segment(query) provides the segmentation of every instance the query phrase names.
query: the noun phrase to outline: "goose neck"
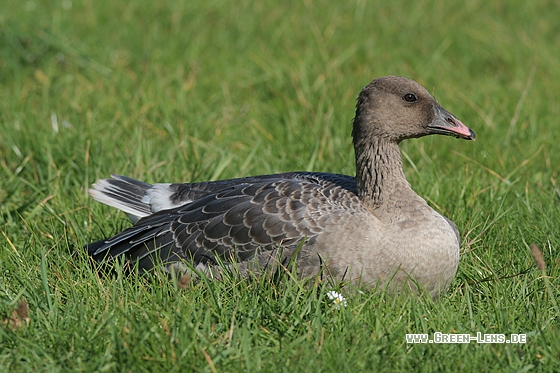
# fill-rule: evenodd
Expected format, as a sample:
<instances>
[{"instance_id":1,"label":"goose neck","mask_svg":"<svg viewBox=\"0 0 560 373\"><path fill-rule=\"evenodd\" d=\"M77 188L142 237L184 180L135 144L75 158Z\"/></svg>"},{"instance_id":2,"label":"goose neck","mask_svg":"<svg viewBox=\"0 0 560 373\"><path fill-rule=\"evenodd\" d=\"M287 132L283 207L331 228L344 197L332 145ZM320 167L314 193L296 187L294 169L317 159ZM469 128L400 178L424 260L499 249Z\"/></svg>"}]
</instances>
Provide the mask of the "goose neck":
<instances>
[{"instance_id":1,"label":"goose neck","mask_svg":"<svg viewBox=\"0 0 560 373\"><path fill-rule=\"evenodd\" d=\"M379 207L391 200L391 195L403 195L398 191L411 190L403 171L401 154L397 143L381 137L378 137L366 142L359 142L355 144L357 173L356 174L356 179L358 190L358 197L367 205L374 208Z\"/></svg>"}]
</instances>

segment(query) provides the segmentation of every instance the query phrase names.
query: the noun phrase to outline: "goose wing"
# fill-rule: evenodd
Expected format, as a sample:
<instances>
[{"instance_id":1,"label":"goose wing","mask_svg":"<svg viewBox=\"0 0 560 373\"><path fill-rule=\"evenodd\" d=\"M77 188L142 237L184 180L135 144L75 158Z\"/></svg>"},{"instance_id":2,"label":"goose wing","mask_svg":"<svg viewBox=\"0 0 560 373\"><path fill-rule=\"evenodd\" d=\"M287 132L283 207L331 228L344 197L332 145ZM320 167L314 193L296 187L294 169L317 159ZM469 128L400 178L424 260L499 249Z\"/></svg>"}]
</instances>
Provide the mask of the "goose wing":
<instances>
[{"instance_id":1,"label":"goose wing","mask_svg":"<svg viewBox=\"0 0 560 373\"><path fill-rule=\"evenodd\" d=\"M254 257L257 252L276 250L280 246L288 249L298 247L302 242L312 245L318 236L323 233L330 214L336 211L346 210L351 206L361 205L353 191L355 184L352 177L341 175L310 173L295 173L195 184L176 184L175 194L169 198L183 199L184 204L172 209L162 210L142 218L133 226L107 240L88 245L88 251L96 260L101 261L123 255L130 261L139 262L141 268L148 269L152 267L154 254L169 263L184 258L196 265L214 263L217 256L226 261L243 262Z\"/></svg>"}]
</instances>

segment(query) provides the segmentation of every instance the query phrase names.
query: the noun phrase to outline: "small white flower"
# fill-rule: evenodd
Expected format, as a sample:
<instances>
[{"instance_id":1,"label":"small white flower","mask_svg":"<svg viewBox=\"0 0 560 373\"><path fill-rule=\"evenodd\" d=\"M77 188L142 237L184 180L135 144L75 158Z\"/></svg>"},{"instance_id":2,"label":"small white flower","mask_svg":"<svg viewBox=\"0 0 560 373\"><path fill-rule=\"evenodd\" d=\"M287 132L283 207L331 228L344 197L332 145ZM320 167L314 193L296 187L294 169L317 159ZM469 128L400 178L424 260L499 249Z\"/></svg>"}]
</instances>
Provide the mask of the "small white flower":
<instances>
[{"instance_id":1,"label":"small white flower","mask_svg":"<svg viewBox=\"0 0 560 373\"><path fill-rule=\"evenodd\" d=\"M339 293L333 290L326 292L327 297L331 300L336 309L340 309L340 307L344 307L348 304L347 303L346 299Z\"/></svg>"}]
</instances>

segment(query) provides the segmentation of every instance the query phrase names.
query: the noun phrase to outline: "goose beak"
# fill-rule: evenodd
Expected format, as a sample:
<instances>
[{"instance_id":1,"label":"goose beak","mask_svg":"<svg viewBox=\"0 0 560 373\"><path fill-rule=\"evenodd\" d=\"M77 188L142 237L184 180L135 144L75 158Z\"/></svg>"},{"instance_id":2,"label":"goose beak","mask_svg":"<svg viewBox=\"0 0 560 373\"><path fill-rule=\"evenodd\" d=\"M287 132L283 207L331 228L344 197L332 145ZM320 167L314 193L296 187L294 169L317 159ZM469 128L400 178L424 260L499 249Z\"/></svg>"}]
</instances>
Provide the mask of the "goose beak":
<instances>
[{"instance_id":1,"label":"goose beak","mask_svg":"<svg viewBox=\"0 0 560 373\"><path fill-rule=\"evenodd\" d=\"M476 137L474 132L466 126L452 114L447 111L437 104L434 108L435 113L435 117L432 123L428 125L430 134L439 134L452 136L468 140L475 140Z\"/></svg>"}]
</instances>

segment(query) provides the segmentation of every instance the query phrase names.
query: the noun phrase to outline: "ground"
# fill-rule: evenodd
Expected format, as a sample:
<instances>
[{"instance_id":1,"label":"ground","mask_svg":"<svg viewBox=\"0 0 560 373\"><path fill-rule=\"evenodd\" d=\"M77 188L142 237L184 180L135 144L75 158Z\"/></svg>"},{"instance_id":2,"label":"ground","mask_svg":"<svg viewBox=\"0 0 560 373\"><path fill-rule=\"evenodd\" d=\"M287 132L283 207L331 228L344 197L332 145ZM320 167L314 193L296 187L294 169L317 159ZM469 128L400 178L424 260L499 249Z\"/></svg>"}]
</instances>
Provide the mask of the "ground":
<instances>
[{"instance_id":1,"label":"ground","mask_svg":"<svg viewBox=\"0 0 560 373\"><path fill-rule=\"evenodd\" d=\"M481 371L520 372L560 370L559 287L560 236L559 133L560 89L558 6L551 1L342 1L147 1L4 1L0 9L0 371L209 371L410 372ZM437 136L402 143L405 172L413 188L432 206L456 222L463 240L458 274L447 293L435 301L423 296L399 296L336 288L314 279L299 281L286 271L279 279L204 281L186 284L160 277L128 275L117 268L115 276L98 276L80 247L113 234L129 225L124 215L89 199L87 189L97 179L116 172L150 182L195 181L298 170L354 173L354 159L350 135L355 99L360 89L376 77L390 74L404 75L420 82L449 110L478 135L475 143ZM436 332L451 334L526 334L526 343L408 344L406 334L427 334L431 339ZM327 293L333 289L346 298L346 305L333 304ZM530 247L534 242L543 256L534 261Z\"/></svg>"}]
</instances>

